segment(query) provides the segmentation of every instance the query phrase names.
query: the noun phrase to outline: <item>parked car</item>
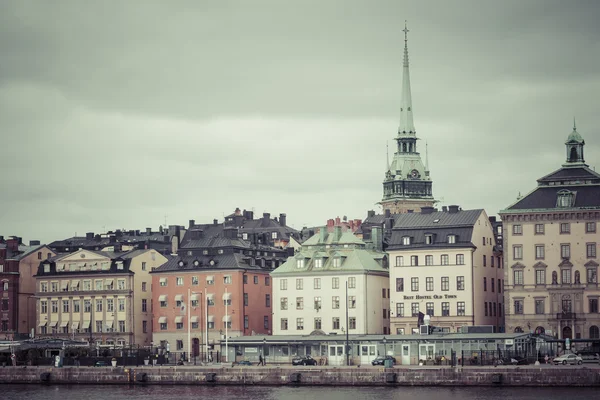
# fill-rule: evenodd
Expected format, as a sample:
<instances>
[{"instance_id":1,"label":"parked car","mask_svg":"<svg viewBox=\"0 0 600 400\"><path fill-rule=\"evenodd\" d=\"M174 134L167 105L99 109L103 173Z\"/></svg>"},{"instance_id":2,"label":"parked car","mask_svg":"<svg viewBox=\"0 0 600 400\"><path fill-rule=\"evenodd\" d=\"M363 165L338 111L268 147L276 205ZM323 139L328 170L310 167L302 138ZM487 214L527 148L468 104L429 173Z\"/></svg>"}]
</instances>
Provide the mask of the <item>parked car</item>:
<instances>
[{"instance_id":1,"label":"parked car","mask_svg":"<svg viewBox=\"0 0 600 400\"><path fill-rule=\"evenodd\" d=\"M102 360L99 360L95 362L94 366L97 367L101 367L108 366L108 363L107 362Z\"/></svg>"},{"instance_id":2,"label":"parked car","mask_svg":"<svg viewBox=\"0 0 600 400\"><path fill-rule=\"evenodd\" d=\"M554 358L552 362L556 365L560 364L564 365L569 364L573 364L581 365L583 361L581 357L575 354L571 353L567 354Z\"/></svg>"},{"instance_id":3,"label":"parked car","mask_svg":"<svg viewBox=\"0 0 600 400\"><path fill-rule=\"evenodd\" d=\"M305 365L303 366L310 365L316 365L318 364L317 360L316 360L309 355L305 356L301 356L295 357L292 360L292 365Z\"/></svg>"},{"instance_id":4,"label":"parked car","mask_svg":"<svg viewBox=\"0 0 600 400\"><path fill-rule=\"evenodd\" d=\"M237 365L242 366L250 366L253 364L250 361L246 360L242 360L238 362Z\"/></svg>"},{"instance_id":5,"label":"parked car","mask_svg":"<svg viewBox=\"0 0 600 400\"><path fill-rule=\"evenodd\" d=\"M385 364L385 360L389 360L392 361L393 366L394 365L396 364L396 359L393 357L388 355L386 356L379 356L377 357L371 362L373 366L378 365L383 365Z\"/></svg>"}]
</instances>

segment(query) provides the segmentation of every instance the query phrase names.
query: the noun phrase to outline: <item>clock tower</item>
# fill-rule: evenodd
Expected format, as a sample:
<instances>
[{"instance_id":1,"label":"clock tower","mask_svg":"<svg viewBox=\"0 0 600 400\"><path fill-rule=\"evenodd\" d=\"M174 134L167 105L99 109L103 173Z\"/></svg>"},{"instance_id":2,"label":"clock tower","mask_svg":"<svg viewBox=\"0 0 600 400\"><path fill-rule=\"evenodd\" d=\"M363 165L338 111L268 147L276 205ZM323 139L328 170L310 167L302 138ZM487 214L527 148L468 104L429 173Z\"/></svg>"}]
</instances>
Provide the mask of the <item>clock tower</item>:
<instances>
[{"instance_id":1,"label":"clock tower","mask_svg":"<svg viewBox=\"0 0 600 400\"><path fill-rule=\"evenodd\" d=\"M417 150L417 138L413 120L413 114L410 83L407 37L408 30L405 25L405 37L402 90L400 114L400 122L396 139L396 147L391 165L388 156L387 169L383 185L383 197L380 203L384 211L389 210L393 213L419 212L422 207L432 207L435 201L432 195L432 183L427 165L423 163L420 154Z\"/></svg>"}]
</instances>

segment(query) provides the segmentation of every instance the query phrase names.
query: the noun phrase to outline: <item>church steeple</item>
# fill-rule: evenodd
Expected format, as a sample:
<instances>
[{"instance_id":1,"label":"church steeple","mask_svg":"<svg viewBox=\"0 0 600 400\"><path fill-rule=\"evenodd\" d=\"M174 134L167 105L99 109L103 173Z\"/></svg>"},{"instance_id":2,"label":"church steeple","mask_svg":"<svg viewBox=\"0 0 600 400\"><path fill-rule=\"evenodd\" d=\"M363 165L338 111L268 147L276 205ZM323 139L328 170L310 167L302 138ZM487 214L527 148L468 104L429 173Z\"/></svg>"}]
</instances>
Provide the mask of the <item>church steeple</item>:
<instances>
[{"instance_id":1,"label":"church steeple","mask_svg":"<svg viewBox=\"0 0 600 400\"><path fill-rule=\"evenodd\" d=\"M405 21L405 27L403 31L405 36L403 67L403 77L401 98L400 121L398 132L399 136L402 135L410 134L414 135L416 131L414 126L412 108L412 102L410 82L409 63L407 40L407 33L409 32Z\"/></svg>"},{"instance_id":2,"label":"church steeple","mask_svg":"<svg viewBox=\"0 0 600 400\"><path fill-rule=\"evenodd\" d=\"M566 147L567 157L566 164L563 164L563 166L578 165L585 165L583 149L585 144L585 142L579 133L577 132L575 119L574 117L573 126L573 131L569 135L565 143Z\"/></svg>"}]
</instances>

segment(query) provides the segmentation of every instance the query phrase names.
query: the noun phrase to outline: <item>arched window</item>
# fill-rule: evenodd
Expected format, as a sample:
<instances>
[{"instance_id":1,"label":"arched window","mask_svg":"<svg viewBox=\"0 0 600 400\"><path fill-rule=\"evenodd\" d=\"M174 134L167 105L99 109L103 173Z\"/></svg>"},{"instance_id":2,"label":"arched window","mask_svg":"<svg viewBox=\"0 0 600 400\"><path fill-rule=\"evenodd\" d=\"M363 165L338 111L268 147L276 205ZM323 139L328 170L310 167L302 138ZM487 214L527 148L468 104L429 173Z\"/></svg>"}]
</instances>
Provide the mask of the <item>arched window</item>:
<instances>
[{"instance_id":1,"label":"arched window","mask_svg":"<svg viewBox=\"0 0 600 400\"><path fill-rule=\"evenodd\" d=\"M545 334L545 328L541 326L537 326L535 330L535 334L540 335Z\"/></svg>"},{"instance_id":2,"label":"arched window","mask_svg":"<svg viewBox=\"0 0 600 400\"><path fill-rule=\"evenodd\" d=\"M518 326L514 329L514 333L523 333L523 331L522 327Z\"/></svg>"},{"instance_id":3,"label":"arched window","mask_svg":"<svg viewBox=\"0 0 600 400\"><path fill-rule=\"evenodd\" d=\"M575 284L579 284L581 283L580 280L580 273L579 271L575 271Z\"/></svg>"},{"instance_id":4,"label":"arched window","mask_svg":"<svg viewBox=\"0 0 600 400\"><path fill-rule=\"evenodd\" d=\"M592 325L589 329L589 338L592 339L596 339L600 338L600 330L597 325Z\"/></svg>"}]
</instances>

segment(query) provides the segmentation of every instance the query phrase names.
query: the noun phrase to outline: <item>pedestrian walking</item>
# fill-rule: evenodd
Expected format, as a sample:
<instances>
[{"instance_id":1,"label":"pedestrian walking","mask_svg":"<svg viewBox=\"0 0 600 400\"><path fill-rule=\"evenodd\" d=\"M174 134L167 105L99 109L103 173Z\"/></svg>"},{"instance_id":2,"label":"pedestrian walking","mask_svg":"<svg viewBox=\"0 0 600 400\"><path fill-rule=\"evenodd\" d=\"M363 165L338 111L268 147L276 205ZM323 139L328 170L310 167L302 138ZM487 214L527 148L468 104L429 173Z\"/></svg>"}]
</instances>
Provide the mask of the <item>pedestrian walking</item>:
<instances>
[{"instance_id":1,"label":"pedestrian walking","mask_svg":"<svg viewBox=\"0 0 600 400\"><path fill-rule=\"evenodd\" d=\"M259 363L256 365L260 365L264 366L264 360L262 354L260 354L259 357Z\"/></svg>"}]
</instances>

